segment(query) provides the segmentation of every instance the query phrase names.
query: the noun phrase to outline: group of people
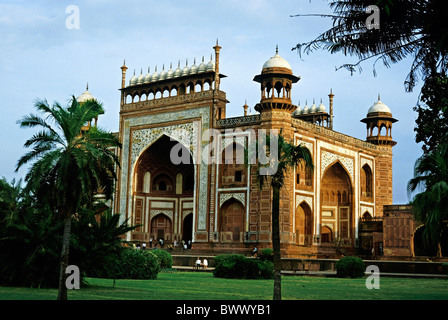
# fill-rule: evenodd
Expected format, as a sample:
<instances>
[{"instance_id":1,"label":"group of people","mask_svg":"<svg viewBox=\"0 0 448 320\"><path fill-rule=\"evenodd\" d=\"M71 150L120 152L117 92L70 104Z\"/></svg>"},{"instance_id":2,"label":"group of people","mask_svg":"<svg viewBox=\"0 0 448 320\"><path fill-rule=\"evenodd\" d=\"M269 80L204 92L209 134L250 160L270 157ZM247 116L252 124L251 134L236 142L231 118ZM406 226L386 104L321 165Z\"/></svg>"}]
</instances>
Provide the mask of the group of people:
<instances>
[{"instance_id":1,"label":"group of people","mask_svg":"<svg viewBox=\"0 0 448 320\"><path fill-rule=\"evenodd\" d=\"M164 239L160 238L158 242L152 240L154 239L151 236L149 243L149 247L152 248L154 243L154 248L157 248L158 245L160 245L160 248L163 248L164 244ZM141 246L140 243L135 244L134 242L133 247L136 249L140 249L145 250L147 247L146 243L144 242L141 244Z\"/></svg>"},{"instance_id":2,"label":"group of people","mask_svg":"<svg viewBox=\"0 0 448 320\"><path fill-rule=\"evenodd\" d=\"M160 238L158 242L153 240L151 236L149 243L149 248L153 248L153 244L154 245L154 249L158 247L159 244L160 248L164 248L164 239ZM186 241L182 240L180 244L180 248L183 252L183 250L191 249L191 240ZM147 249L147 246L145 242L141 243L143 244L137 243L136 245L134 242L133 247L136 249L143 249L143 250ZM179 246L177 240L174 240L173 244L168 244L168 249L171 251Z\"/></svg>"},{"instance_id":3,"label":"group of people","mask_svg":"<svg viewBox=\"0 0 448 320\"><path fill-rule=\"evenodd\" d=\"M201 262L200 258L198 257L195 263L195 268L199 269L201 267L205 269L207 269L208 265L208 262L206 258Z\"/></svg>"}]
</instances>

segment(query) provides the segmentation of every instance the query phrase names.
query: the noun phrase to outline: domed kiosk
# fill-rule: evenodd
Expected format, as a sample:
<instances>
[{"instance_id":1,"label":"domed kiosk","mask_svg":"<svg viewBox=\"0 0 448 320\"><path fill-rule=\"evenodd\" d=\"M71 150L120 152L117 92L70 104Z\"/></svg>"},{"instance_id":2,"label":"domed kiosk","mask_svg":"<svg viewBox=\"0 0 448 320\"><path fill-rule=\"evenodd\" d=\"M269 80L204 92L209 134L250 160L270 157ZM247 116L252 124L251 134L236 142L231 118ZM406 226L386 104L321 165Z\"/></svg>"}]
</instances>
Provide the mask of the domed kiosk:
<instances>
[{"instance_id":1,"label":"domed kiosk","mask_svg":"<svg viewBox=\"0 0 448 320\"><path fill-rule=\"evenodd\" d=\"M380 100L380 96L378 96L378 101L371 106L368 111L367 117L361 120L361 122L366 123L367 131L367 141L379 145L384 145L395 146L396 142L392 140L392 124L399 121L392 117L392 113L389 107Z\"/></svg>"}]
</instances>

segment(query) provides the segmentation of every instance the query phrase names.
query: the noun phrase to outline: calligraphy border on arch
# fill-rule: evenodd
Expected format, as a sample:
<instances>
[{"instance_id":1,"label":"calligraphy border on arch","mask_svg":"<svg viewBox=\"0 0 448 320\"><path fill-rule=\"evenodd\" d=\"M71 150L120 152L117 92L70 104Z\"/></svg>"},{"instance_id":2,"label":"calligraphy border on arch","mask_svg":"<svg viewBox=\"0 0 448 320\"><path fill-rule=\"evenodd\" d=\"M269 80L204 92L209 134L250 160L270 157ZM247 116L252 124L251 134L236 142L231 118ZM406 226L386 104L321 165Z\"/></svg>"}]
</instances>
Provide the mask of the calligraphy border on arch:
<instances>
[{"instance_id":1,"label":"calligraphy border on arch","mask_svg":"<svg viewBox=\"0 0 448 320\"><path fill-rule=\"evenodd\" d=\"M322 178L324 173L328 166L338 160L345 168L349 174L351 179L353 183L354 179L354 160L351 158L347 157L324 150L321 153L321 180Z\"/></svg>"},{"instance_id":2,"label":"calligraphy border on arch","mask_svg":"<svg viewBox=\"0 0 448 320\"><path fill-rule=\"evenodd\" d=\"M312 211L313 209L313 198L311 196L297 195L296 196L296 209L303 201L308 204Z\"/></svg>"},{"instance_id":3,"label":"calligraphy border on arch","mask_svg":"<svg viewBox=\"0 0 448 320\"><path fill-rule=\"evenodd\" d=\"M221 209L222 204L226 201L232 198L236 199L237 201L241 202L242 205L245 206L245 200L246 196L245 193L221 193L220 196L220 202L219 206Z\"/></svg>"},{"instance_id":4,"label":"calligraphy border on arch","mask_svg":"<svg viewBox=\"0 0 448 320\"><path fill-rule=\"evenodd\" d=\"M123 136L123 146L132 146L131 127L136 127L146 125L161 124L160 128L163 128L163 123L168 123L183 120L190 120L193 122L200 117L203 132L210 128L210 106L203 107L167 113L153 114L127 119L124 121ZM132 158L132 153L136 151L123 148L120 196L120 211L123 213L127 212L131 216L131 205L127 203L127 196L131 196L132 184L131 178L128 185L128 176L132 174L132 168L129 168L129 164L133 165ZM195 185L199 186L198 205L198 210L197 214L198 220L198 230L206 230L206 221L208 190L207 186L208 166L204 165L200 165L199 179L199 183L197 183L195 174ZM203 147L198 143L197 148ZM124 215L121 221L125 221Z\"/></svg>"}]
</instances>

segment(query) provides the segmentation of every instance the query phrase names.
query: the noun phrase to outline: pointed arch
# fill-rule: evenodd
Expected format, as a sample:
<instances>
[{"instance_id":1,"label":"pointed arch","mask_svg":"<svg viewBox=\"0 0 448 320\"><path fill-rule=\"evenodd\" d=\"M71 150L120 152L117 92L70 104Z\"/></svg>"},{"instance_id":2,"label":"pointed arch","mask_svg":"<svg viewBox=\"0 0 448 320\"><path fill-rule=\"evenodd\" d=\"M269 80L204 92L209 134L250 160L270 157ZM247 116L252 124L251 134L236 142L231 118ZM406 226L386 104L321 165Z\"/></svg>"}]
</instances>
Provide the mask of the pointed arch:
<instances>
[{"instance_id":1,"label":"pointed arch","mask_svg":"<svg viewBox=\"0 0 448 320\"><path fill-rule=\"evenodd\" d=\"M222 242L240 242L244 239L243 235L244 231L245 211L244 205L233 197L223 203L221 207L218 222L218 229L220 233L220 237Z\"/></svg>"},{"instance_id":2,"label":"pointed arch","mask_svg":"<svg viewBox=\"0 0 448 320\"><path fill-rule=\"evenodd\" d=\"M304 199L296 208L295 219L295 224L294 228L296 235L296 243L302 245L308 245L312 244L313 234L313 224L314 222L312 209Z\"/></svg>"}]
</instances>

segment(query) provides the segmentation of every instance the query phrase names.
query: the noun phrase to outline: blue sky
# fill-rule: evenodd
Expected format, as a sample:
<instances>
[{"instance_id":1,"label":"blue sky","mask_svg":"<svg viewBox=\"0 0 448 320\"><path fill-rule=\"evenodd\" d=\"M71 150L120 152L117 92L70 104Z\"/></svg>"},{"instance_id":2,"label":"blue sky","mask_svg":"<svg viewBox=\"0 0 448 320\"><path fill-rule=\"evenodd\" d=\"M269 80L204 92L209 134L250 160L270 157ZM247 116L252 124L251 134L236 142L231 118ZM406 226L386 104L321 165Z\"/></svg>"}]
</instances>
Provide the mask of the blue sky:
<instances>
[{"instance_id":1,"label":"blue sky","mask_svg":"<svg viewBox=\"0 0 448 320\"><path fill-rule=\"evenodd\" d=\"M179 60L183 66L186 60L191 64L194 58L209 60L217 38L221 47L220 71L227 76L220 84L230 102L227 107L227 117L242 115L245 101L252 107L260 100L259 86L252 78L260 72L263 63L275 54L275 46L279 45L279 54L291 64L295 75L302 78L293 88L292 97L294 103L316 100L328 106L328 94L332 88L334 95L334 130L362 139L366 137L365 125L360 122L380 92L382 101L389 106L398 122L394 126L392 132L395 141L393 170L394 204L408 203L406 184L413 174L414 161L421 155L421 147L415 143L414 125L416 114L412 109L417 102L420 85L411 93L405 93L404 82L412 60L406 60L387 68L377 63L377 76L373 76L373 60L362 63L363 72L352 75L347 71L334 69L345 63L357 62L356 58L321 51L300 57L291 49L298 43L309 41L331 26L331 21L318 17L290 17L296 14L331 12L326 0L286 0L278 1L256 0L173 1L134 0L36 1L2 0L0 7L0 138L0 175L8 179L24 177L26 167L15 173L16 162L27 150L23 148L24 142L33 132L20 128L15 122L25 115L34 111L34 100L47 99L50 104L56 101L64 106L72 95L77 96L84 92L87 81L91 93L104 104L107 113L99 119L99 125L110 131L118 131L121 73L120 68L125 58L128 68L127 83L135 69L138 74L142 68L145 75L148 68L176 66ZM79 8L80 29L68 29L66 8L72 4Z\"/></svg>"}]
</instances>

